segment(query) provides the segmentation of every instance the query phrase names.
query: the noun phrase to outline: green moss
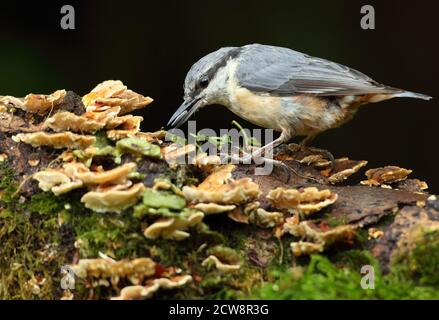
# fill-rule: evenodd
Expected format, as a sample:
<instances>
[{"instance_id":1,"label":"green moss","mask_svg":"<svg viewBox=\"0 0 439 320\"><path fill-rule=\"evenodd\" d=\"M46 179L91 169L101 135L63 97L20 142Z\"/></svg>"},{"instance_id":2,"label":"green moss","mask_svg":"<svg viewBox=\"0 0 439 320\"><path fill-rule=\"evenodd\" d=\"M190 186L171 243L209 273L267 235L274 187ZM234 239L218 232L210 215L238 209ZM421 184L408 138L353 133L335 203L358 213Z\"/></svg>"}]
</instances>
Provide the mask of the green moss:
<instances>
[{"instance_id":1,"label":"green moss","mask_svg":"<svg viewBox=\"0 0 439 320\"><path fill-rule=\"evenodd\" d=\"M24 207L38 214L43 215L53 216L55 215L64 209L64 202L60 200L50 192L43 192L33 196L25 203Z\"/></svg>"},{"instance_id":2,"label":"green moss","mask_svg":"<svg viewBox=\"0 0 439 320\"><path fill-rule=\"evenodd\" d=\"M223 243L225 242L225 238L223 234L217 231L211 230L211 228L205 223L200 223L193 227L196 232L198 237L206 242L214 244L215 243Z\"/></svg>"},{"instance_id":3,"label":"green moss","mask_svg":"<svg viewBox=\"0 0 439 320\"><path fill-rule=\"evenodd\" d=\"M114 258L118 259L138 257L143 255L147 252L146 241L142 233L141 221L132 218L131 213L125 212L117 215L98 213L84 209L80 214L69 213L65 214L65 221L74 231L81 258L96 258L100 252L104 253Z\"/></svg>"},{"instance_id":4,"label":"green moss","mask_svg":"<svg viewBox=\"0 0 439 320\"><path fill-rule=\"evenodd\" d=\"M439 299L439 292L436 287L422 286L406 278L401 278L401 274L393 273L383 276L377 266L376 260L372 265L375 267L375 290L361 289L361 276L360 269L347 266L342 267L331 263L329 259L325 257L317 255L313 255L308 266L303 269L302 268L284 271L276 272L273 275L276 280L272 283L268 283L254 290L250 298L263 299Z\"/></svg>"},{"instance_id":5,"label":"green moss","mask_svg":"<svg viewBox=\"0 0 439 320\"><path fill-rule=\"evenodd\" d=\"M0 298L15 299L50 299L57 298L60 293L61 266L69 263L69 246L65 244L66 236L58 220L59 214L64 209L64 203L50 193L40 193L33 196L24 203L13 201L12 194L16 191L13 175L7 168L2 168L1 188L5 197L1 198L2 205L8 207L0 212L0 218L0 264ZM37 287L32 287L32 281L41 282Z\"/></svg>"},{"instance_id":6,"label":"green moss","mask_svg":"<svg viewBox=\"0 0 439 320\"><path fill-rule=\"evenodd\" d=\"M56 298L60 290L59 286L61 277L60 269L63 264L67 264L67 254L65 248L63 248L58 225L55 217L49 218L33 213L26 214L20 211L3 210L0 214L0 239L1 243L0 250L0 292L0 299L51 299ZM31 286L32 279L38 279L42 282L36 289Z\"/></svg>"},{"instance_id":7,"label":"green moss","mask_svg":"<svg viewBox=\"0 0 439 320\"><path fill-rule=\"evenodd\" d=\"M347 224L345 216L339 218L335 217L331 214L326 214L324 220L330 227L335 227Z\"/></svg>"},{"instance_id":8,"label":"green moss","mask_svg":"<svg viewBox=\"0 0 439 320\"><path fill-rule=\"evenodd\" d=\"M331 258L331 260L335 265L348 268L354 270L360 270L362 266L367 265L372 265L374 268L379 269L379 265L376 260L372 255L370 251L366 250L354 249L350 249L335 253Z\"/></svg>"},{"instance_id":9,"label":"green moss","mask_svg":"<svg viewBox=\"0 0 439 320\"><path fill-rule=\"evenodd\" d=\"M14 196L18 186L18 183L15 176L14 170L12 170L7 161L5 161L0 163L0 188L1 192L0 195L0 201L8 204L12 202Z\"/></svg>"},{"instance_id":10,"label":"green moss","mask_svg":"<svg viewBox=\"0 0 439 320\"><path fill-rule=\"evenodd\" d=\"M421 284L439 286L439 228L419 225L411 229L408 236L408 243L401 249L396 252L392 257L391 266L394 272L402 273L404 276L417 281Z\"/></svg>"}]
</instances>

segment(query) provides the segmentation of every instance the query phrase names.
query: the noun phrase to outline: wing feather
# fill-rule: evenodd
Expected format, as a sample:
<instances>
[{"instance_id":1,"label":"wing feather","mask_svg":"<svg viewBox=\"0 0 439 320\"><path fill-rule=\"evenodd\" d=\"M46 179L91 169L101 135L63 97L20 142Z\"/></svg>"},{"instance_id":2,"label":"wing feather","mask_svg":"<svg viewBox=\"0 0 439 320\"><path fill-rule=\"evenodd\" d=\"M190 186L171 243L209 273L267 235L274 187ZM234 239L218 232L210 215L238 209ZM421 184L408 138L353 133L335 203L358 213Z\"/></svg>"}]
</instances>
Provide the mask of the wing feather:
<instances>
[{"instance_id":1,"label":"wing feather","mask_svg":"<svg viewBox=\"0 0 439 320\"><path fill-rule=\"evenodd\" d=\"M300 93L327 96L348 95L359 95L377 93L382 94L404 92L402 90L382 85L359 71L331 61L310 56L290 49L256 44L245 46L240 56L240 61L236 76L240 85L253 91L262 92L268 92L274 95L291 95Z\"/></svg>"}]
</instances>

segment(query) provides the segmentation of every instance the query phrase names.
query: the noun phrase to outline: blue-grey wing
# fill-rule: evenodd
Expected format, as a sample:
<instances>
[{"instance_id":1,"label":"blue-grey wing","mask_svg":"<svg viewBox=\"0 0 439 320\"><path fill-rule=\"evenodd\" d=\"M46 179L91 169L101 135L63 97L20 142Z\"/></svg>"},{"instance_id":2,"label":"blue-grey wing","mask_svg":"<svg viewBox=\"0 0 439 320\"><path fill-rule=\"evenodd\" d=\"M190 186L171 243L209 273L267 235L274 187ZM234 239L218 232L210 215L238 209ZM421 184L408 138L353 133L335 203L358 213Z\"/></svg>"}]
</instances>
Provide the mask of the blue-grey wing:
<instances>
[{"instance_id":1,"label":"blue-grey wing","mask_svg":"<svg viewBox=\"0 0 439 320\"><path fill-rule=\"evenodd\" d=\"M360 72L340 64L311 56L285 48L255 44L244 46L240 56L236 75L239 85L250 90L263 93L267 92L274 95L291 95L299 93L327 96L348 95L357 95L377 93L394 93L401 90L382 85Z\"/></svg>"}]
</instances>

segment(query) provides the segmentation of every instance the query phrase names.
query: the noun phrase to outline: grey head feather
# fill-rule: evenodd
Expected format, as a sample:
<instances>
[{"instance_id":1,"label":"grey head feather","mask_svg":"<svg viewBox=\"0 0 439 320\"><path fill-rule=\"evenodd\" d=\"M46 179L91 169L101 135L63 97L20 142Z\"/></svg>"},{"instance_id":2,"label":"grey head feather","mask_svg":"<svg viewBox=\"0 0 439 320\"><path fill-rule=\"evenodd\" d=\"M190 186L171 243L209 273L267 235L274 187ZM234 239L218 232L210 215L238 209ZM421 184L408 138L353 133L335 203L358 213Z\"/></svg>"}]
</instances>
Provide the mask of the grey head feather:
<instances>
[{"instance_id":1,"label":"grey head feather","mask_svg":"<svg viewBox=\"0 0 439 320\"><path fill-rule=\"evenodd\" d=\"M186 76L184 86L184 102L175 112L170 119L167 125L170 126L178 127L189 119L192 114L196 112L202 102L202 98L200 95L204 88L202 86L200 81L203 79L207 79L209 81L213 79L218 70L225 66L230 59L238 56L242 49L239 47L224 47L203 57L191 67Z\"/></svg>"},{"instance_id":2,"label":"grey head feather","mask_svg":"<svg viewBox=\"0 0 439 320\"><path fill-rule=\"evenodd\" d=\"M201 78L205 77L210 80L214 77L216 73L221 67L225 66L229 59L237 56L242 49L239 47L223 47L223 48L208 54L195 63L190 69L185 79L184 89L185 93L185 99L191 96L195 96L203 89L199 87L199 82Z\"/></svg>"},{"instance_id":3,"label":"grey head feather","mask_svg":"<svg viewBox=\"0 0 439 320\"><path fill-rule=\"evenodd\" d=\"M386 94L404 92L404 90L389 87L382 85L360 72L343 65L323 59L311 56L286 48L255 44L244 46L239 58L239 62L236 77L240 85L252 91L282 96L287 96L299 93L325 96L358 95L375 93Z\"/></svg>"}]
</instances>

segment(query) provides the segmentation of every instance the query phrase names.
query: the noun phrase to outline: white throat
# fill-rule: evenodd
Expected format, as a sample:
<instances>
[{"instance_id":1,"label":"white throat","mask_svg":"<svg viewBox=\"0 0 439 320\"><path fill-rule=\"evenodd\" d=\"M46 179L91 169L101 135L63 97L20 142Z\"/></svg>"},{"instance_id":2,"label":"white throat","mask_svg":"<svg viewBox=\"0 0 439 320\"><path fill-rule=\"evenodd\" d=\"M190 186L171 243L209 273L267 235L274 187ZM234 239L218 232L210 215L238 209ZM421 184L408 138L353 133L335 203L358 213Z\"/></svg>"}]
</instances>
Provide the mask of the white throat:
<instances>
[{"instance_id":1,"label":"white throat","mask_svg":"<svg viewBox=\"0 0 439 320\"><path fill-rule=\"evenodd\" d=\"M211 82L206 90L206 101L210 104L219 104L230 108L231 102L231 96L232 92L231 83L236 83L235 78L235 74L237 66L237 60L229 60L225 66L219 70L214 78Z\"/></svg>"}]
</instances>

